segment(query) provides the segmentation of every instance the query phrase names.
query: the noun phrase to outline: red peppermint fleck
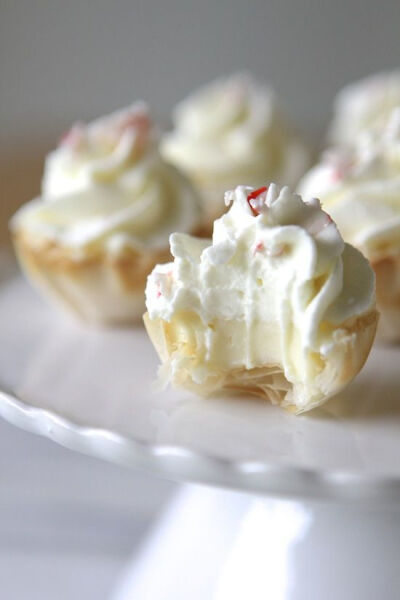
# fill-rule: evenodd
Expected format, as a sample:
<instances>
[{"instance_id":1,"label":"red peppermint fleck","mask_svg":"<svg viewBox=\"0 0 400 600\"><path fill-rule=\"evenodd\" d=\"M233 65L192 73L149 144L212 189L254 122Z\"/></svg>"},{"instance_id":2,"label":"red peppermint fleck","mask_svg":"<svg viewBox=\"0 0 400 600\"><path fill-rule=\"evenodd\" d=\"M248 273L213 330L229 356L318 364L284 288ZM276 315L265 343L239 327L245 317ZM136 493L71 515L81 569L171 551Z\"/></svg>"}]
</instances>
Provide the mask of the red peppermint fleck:
<instances>
[{"instance_id":1,"label":"red peppermint fleck","mask_svg":"<svg viewBox=\"0 0 400 600\"><path fill-rule=\"evenodd\" d=\"M331 173L331 177L333 181L338 182L347 177L351 171L355 163L354 159L348 158L344 158L338 162L334 165L333 165Z\"/></svg>"},{"instance_id":2,"label":"red peppermint fleck","mask_svg":"<svg viewBox=\"0 0 400 600\"><path fill-rule=\"evenodd\" d=\"M67 143L70 133L71 130L70 129L68 130L63 132L58 141L59 146L60 145L64 145L63 144Z\"/></svg>"},{"instance_id":3,"label":"red peppermint fleck","mask_svg":"<svg viewBox=\"0 0 400 600\"><path fill-rule=\"evenodd\" d=\"M331 176L333 181L339 181L343 179L345 174L344 169L342 168L333 168Z\"/></svg>"},{"instance_id":4,"label":"red peppermint fleck","mask_svg":"<svg viewBox=\"0 0 400 600\"><path fill-rule=\"evenodd\" d=\"M311 222L306 225L307 231L312 235L317 235L327 227L333 223L332 217L323 211L322 210L322 214L317 217Z\"/></svg>"},{"instance_id":5,"label":"red peppermint fleck","mask_svg":"<svg viewBox=\"0 0 400 600\"><path fill-rule=\"evenodd\" d=\"M264 250L264 246L263 242L259 241L255 246L254 250L254 254L258 252L260 252Z\"/></svg>"},{"instance_id":6,"label":"red peppermint fleck","mask_svg":"<svg viewBox=\"0 0 400 600\"><path fill-rule=\"evenodd\" d=\"M254 216L258 216L260 213L252 206L251 201L255 199L260 195L268 190L268 186L264 186L262 187L252 191L247 197L247 201L252 212Z\"/></svg>"},{"instance_id":7,"label":"red peppermint fleck","mask_svg":"<svg viewBox=\"0 0 400 600\"><path fill-rule=\"evenodd\" d=\"M67 131L62 135L59 141L59 145L71 147L69 148L73 149L77 149L82 141L83 139L83 134L82 129L80 124L75 124Z\"/></svg>"},{"instance_id":8,"label":"red peppermint fleck","mask_svg":"<svg viewBox=\"0 0 400 600\"><path fill-rule=\"evenodd\" d=\"M136 131L140 135L144 136L147 135L151 127L151 122L150 117L147 110L143 109L136 109L123 115L116 124L116 128L121 134L125 131L130 129Z\"/></svg>"}]
</instances>

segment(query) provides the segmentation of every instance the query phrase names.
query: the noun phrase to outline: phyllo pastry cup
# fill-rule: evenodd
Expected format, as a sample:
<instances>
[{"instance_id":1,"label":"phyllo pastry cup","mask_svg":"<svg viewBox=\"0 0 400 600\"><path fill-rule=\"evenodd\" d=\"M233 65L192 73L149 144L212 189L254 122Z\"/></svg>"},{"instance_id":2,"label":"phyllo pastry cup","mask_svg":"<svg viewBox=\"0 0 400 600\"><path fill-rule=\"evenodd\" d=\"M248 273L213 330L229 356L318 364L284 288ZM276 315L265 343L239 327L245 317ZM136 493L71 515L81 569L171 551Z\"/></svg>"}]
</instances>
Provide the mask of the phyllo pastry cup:
<instances>
[{"instance_id":1,"label":"phyllo pastry cup","mask_svg":"<svg viewBox=\"0 0 400 600\"><path fill-rule=\"evenodd\" d=\"M369 264L359 251L344 243L333 221L321 209L318 201L306 203L286 187L281 189L273 184L256 190L244 186L226 194L227 204L232 203L230 210L215 223L212 242L177 233L171 237L171 250L175 262L157 266L149 277L146 290L147 312L144 317L146 328L162 362L159 374L161 382L185 388L202 395L208 395L220 390L236 390L258 395L298 413L314 408L342 389L358 374L368 356L375 334L378 317L375 306L374 275Z\"/></svg>"},{"instance_id":2,"label":"phyllo pastry cup","mask_svg":"<svg viewBox=\"0 0 400 600\"><path fill-rule=\"evenodd\" d=\"M144 290L148 274L156 264L165 262L170 259L169 249L154 250L151 252L139 251L128 246L116 253L100 250L92 252L86 252L84 256L77 256L64 247L48 241L40 245L35 244L21 232L16 232L14 236L14 245L19 262L27 277L42 295L74 315L80 320L97 325L127 325L136 322L143 313L144 301Z\"/></svg>"},{"instance_id":3,"label":"phyllo pastry cup","mask_svg":"<svg viewBox=\"0 0 400 600\"><path fill-rule=\"evenodd\" d=\"M71 129L54 152L47 157L41 197L23 206L11 220L11 230L17 255L26 275L41 292L85 321L103 325L119 325L137 321L144 311L144 290L147 276L156 264L170 259L168 238L172 231L179 230L194 234L201 222L199 199L188 180L173 167L163 161L157 150L157 137L146 106L140 102L133 106L87 125L78 124Z\"/></svg>"}]
</instances>

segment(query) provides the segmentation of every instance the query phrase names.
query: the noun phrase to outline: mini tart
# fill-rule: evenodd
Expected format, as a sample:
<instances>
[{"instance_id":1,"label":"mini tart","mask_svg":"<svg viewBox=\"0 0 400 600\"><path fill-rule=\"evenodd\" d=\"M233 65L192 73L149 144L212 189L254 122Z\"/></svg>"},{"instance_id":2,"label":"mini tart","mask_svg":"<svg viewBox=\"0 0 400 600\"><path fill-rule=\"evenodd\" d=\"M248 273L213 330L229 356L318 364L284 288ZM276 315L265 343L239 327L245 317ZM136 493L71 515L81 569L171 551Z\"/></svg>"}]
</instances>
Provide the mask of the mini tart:
<instances>
[{"instance_id":1,"label":"mini tart","mask_svg":"<svg viewBox=\"0 0 400 600\"><path fill-rule=\"evenodd\" d=\"M26 204L12 217L11 230L17 255L26 275L42 293L83 320L100 325L120 325L139 321L144 309L144 290L147 276L155 265L170 260L168 238L175 229L194 234L200 226L201 218L198 196L185 176L162 159L158 152L157 137L146 105L138 104L87 125L77 124L65 135L60 145L46 160L41 197Z\"/></svg>"},{"instance_id":2,"label":"mini tart","mask_svg":"<svg viewBox=\"0 0 400 600\"><path fill-rule=\"evenodd\" d=\"M357 250L344 243L333 222L320 208L316 201L308 205L286 188L281 189L273 184L260 190L241 187L227 194L227 201L233 201L230 211L215 223L212 243L177 234L171 237L171 251L176 261L155 268L149 277L146 292L148 312L144 316L145 326L162 362L159 375L161 382L190 390L201 395L208 395L224 389L241 391L263 397L296 413L307 411L321 404L348 384L359 372L368 356L376 331L378 316L375 306L374 277L368 262Z\"/></svg>"},{"instance_id":3,"label":"mini tart","mask_svg":"<svg viewBox=\"0 0 400 600\"><path fill-rule=\"evenodd\" d=\"M400 342L400 108L396 108L383 125L380 121L380 129L374 129L358 138L352 147L331 149L323 154L319 163L310 170L299 183L299 192L306 198L319 197L324 208L336 222L345 240L359 249L369 261L375 272L377 305L381 315L377 335L380 340L391 342Z\"/></svg>"},{"instance_id":4,"label":"mini tart","mask_svg":"<svg viewBox=\"0 0 400 600\"><path fill-rule=\"evenodd\" d=\"M166 134L161 141L161 152L166 159L188 175L200 193L204 216L204 231L211 235L213 222L226 211L223 199L225 190L234 188L242 181L259 188L267 178L294 186L310 164L310 154L306 145L293 130L279 108L279 102L273 89L246 73L237 73L227 77L219 79L197 90L176 106L173 116L174 129Z\"/></svg>"}]
</instances>

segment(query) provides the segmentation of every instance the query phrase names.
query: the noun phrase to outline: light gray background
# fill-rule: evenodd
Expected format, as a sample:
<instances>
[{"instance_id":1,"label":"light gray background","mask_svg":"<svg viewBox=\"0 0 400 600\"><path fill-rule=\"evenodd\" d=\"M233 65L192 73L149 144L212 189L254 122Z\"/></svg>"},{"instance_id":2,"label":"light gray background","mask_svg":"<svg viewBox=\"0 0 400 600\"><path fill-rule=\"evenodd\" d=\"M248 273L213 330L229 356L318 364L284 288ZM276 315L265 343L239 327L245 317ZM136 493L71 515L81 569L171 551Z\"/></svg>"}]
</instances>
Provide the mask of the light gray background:
<instances>
[{"instance_id":1,"label":"light gray background","mask_svg":"<svg viewBox=\"0 0 400 600\"><path fill-rule=\"evenodd\" d=\"M28 1L0 0L0 65L1 83L0 112L1 133L7 135L8 143L16 143L49 134L53 135L77 118L87 118L124 105L139 97L147 99L159 114L168 114L174 103L195 86L221 74L245 68L273 82L289 112L300 128L306 131L319 131L327 117L333 95L344 82L383 68L397 67L400 62L400 4L398 0L209 0L34 0Z\"/></svg>"},{"instance_id":2,"label":"light gray background","mask_svg":"<svg viewBox=\"0 0 400 600\"><path fill-rule=\"evenodd\" d=\"M176 101L198 85L214 77L240 69L249 69L274 83L291 118L303 132L316 139L327 121L333 95L344 83L377 70L400 66L400 0L291 0L196 0L0 0L0 236L6 232L6 219L13 206L30 198L37 192L43 153L72 121L97 116L141 98L148 100L160 117L165 118ZM131 549L138 548L146 527L174 488L151 477L127 471L80 456L0 423L0 556L1 596L9 600L104 599Z\"/></svg>"}]
</instances>

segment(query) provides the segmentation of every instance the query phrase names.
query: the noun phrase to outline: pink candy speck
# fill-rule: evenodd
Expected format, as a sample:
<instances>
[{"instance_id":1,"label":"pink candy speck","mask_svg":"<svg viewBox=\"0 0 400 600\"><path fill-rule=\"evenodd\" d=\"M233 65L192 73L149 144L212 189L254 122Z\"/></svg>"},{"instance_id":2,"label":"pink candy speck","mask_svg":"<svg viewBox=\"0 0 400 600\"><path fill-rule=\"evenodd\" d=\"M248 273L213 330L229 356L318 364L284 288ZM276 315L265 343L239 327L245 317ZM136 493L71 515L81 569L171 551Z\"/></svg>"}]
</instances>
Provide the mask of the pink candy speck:
<instances>
[{"instance_id":1,"label":"pink candy speck","mask_svg":"<svg viewBox=\"0 0 400 600\"><path fill-rule=\"evenodd\" d=\"M80 124L75 124L67 131L62 135L59 141L59 145L66 146L72 149L77 150L83 139L83 135Z\"/></svg>"}]
</instances>

